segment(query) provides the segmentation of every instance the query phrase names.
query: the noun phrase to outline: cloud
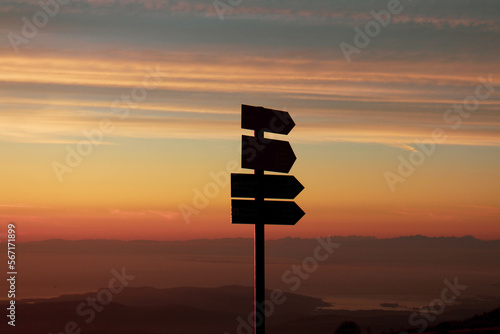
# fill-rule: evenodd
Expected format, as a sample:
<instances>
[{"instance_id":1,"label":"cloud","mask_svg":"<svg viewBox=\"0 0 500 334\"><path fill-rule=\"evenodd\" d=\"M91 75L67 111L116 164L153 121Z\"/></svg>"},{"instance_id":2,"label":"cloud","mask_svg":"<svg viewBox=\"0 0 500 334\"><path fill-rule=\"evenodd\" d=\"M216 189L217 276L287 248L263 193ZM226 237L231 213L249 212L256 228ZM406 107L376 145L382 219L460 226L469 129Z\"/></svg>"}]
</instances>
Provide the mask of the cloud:
<instances>
[{"instance_id":1,"label":"cloud","mask_svg":"<svg viewBox=\"0 0 500 334\"><path fill-rule=\"evenodd\" d=\"M278 109L285 104L293 106L291 110L301 125L294 132L294 139L307 142L336 142L378 143L410 150L415 140L428 140L434 128L443 128L449 132L447 144L499 146L500 115L495 112L500 106L500 100L494 97L481 103L480 110L464 121L461 129L452 131L443 120L443 113L472 93L478 82L478 73L486 76L489 64L479 63L437 63L423 59L410 68L401 61L382 62L383 70L374 67L374 62L362 62L354 69L347 68L337 60L314 59L302 54L269 59L250 54L237 53L230 55L207 54L203 49L198 52L138 53L120 60L112 51L89 57L69 53L64 57L48 54L40 58L28 53L15 57L5 56L0 74L0 86L4 89L0 99L3 109L0 115L0 139L5 141L60 144L75 143L83 139L82 131L95 128L101 120L109 117L117 128L105 140L105 144L113 144L116 138L193 138L229 139L237 138L239 133L239 107L242 103L260 104L264 96L278 104L266 106ZM143 101L130 105L114 103L122 96L130 95L135 87L140 87L149 69L159 67L163 74L162 79ZM112 109L113 104L130 113L124 121ZM261 97L252 103L252 95Z\"/></svg>"},{"instance_id":2,"label":"cloud","mask_svg":"<svg viewBox=\"0 0 500 334\"><path fill-rule=\"evenodd\" d=\"M417 152L419 150L417 150L413 147L403 143L398 144L396 143L392 144L390 144L390 146L403 149L404 150L413 152Z\"/></svg>"}]
</instances>

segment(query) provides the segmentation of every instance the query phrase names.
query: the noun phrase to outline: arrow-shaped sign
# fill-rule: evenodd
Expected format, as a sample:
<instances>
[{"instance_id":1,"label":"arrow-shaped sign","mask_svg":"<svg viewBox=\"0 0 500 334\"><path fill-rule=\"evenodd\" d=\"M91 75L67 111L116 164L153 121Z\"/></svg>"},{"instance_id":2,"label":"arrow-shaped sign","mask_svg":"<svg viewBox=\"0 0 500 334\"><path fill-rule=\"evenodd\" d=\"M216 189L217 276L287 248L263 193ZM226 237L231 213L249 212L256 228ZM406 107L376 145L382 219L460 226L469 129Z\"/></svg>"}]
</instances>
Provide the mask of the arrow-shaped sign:
<instances>
[{"instance_id":1,"label":"arrow-shaped sign","mask_svg":"<svg viewBox=\"0 0 500 334\"><path fill-rule=\"evenodd\" d=\"M263 176L252 174L231 174L231 197L248 198L254 198L258 197L284 199L294 199L305 187L293 176L281 175L261 175Z\"/></svg>"},{"instance_id":2,"label":"arrow-shaped sign","mask_svg":"<svg viewBox=\"0 0 500 334\"><path fill-rule=\"evenodd\" d=\"M242 136L242 168L264 170L277 172L288 173L296 160L296 157L289 143L290 142L270 139L259 138L248 136Z\"/></svg>"},{"instance_id":3,"label":"arrow-shaped sign","mask_svg":"<svg viewBox=\"0 0 500 334\"><path fill-rule=\"evenodd\" d=\"M241 123L243 129L258 130L287 135L293 128L295 124L288 112L246 105L242 105Z\"/></svg>"},{"instance_id":4,"label":"arrow-shaped sign","mask_svg":"<svg viewBox=\"0 0 500 334\"><path fill-rule=\"evenodd\" d=\"M232 224L253 224L258 225L262 224L279 225L295 225L305 214L303 210L294 202L290 201L261 201L261 202L253 200L232 200Z\"/></svg>"}]
</instances>

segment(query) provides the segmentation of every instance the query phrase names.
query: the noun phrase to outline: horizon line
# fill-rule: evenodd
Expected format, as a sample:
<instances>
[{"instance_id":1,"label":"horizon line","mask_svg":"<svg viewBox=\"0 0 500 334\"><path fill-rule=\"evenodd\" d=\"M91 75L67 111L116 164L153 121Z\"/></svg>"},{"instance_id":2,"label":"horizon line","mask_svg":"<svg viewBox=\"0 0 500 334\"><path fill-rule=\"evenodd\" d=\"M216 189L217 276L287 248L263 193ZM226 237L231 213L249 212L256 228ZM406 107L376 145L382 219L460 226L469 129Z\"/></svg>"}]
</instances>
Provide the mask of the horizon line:
<instances>
[{"instance_id":1,"label":"horizon line","mask_svg":"<svg viewBox=\"0 0 500 334\"><path fill-rule=\"evenodd\" d=\"M395 237L378 237L370 235L330 235L307 238L295 237L290 236L286 237L271 239L266 239L266 241L279 241L287 239L302 240L313 240L319 238L359 238L379 240L391 240L407 238L443 239L471 239L479 241L490 242L500 241L500 239L481 239L472 235L452 236L432 236L420 234L413 234L411 235L403 235ZM70 242L93 241L109 241L132 242L159 242L163 243L170 242L181 242L202 241L235 240L241 239L248 240L254 240L250 237L227 237L223 238L204 238L167 240L147 239L112 239L102 238L88 239L90 238L82 239L73 239L53 238L40 240L22 241L16 240L17 244L37 243L41 242L60 241ZM0 241L0 245L9 242L7 241Z\"/></svg>"}]
</instances>

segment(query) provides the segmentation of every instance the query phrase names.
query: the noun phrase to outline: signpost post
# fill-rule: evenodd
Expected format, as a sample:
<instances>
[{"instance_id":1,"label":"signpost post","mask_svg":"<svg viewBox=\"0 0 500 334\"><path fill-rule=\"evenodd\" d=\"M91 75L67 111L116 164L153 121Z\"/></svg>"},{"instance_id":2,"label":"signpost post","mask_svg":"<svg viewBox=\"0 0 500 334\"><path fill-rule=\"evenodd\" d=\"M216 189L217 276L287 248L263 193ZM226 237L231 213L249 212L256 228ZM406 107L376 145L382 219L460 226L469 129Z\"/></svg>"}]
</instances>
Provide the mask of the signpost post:
<instances>
[{"instance_id":1,"label":"signpost post","mask_svg":"<svg viewBox=\"0 0 500 334\"><path fill-rule=\"evenodd\" d=\"M254 174L231 174L231 196L238 198L254 198L254 200L232 199L232 224L255 224L254 244L255 296L254 307L255 317L254 322L255 334L265 334L265 308L256 305L265 305L265 233L264 228L266 224L284 225L295 225L305 214L294 201L266 201L265 198L286 199L294 199L304 188L295 177L283 175L265 175L264 171L288 173L296 160L293 150L288 142L264 138L264 132L270 132L286 135L292 130L295 124L287 112L252 106L242 105L242 128L254 130L254 136L242 136L242 168L254 169Z\"/></svg>"}]
</instances>

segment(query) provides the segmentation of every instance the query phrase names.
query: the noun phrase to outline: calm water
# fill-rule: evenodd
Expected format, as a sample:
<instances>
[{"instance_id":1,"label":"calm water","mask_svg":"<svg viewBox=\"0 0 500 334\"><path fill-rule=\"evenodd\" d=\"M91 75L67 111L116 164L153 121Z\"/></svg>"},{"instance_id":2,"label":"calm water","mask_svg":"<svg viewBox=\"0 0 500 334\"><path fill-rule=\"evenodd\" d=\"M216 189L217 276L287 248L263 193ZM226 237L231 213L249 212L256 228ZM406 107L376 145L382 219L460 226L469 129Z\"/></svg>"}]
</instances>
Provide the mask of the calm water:
<instances>
[{"instance_id":1,"label":"calm water","mask_svg":"<svg viewBox=\"0 0 500 334\"><path fill-rule=\"evenodd\" d=\"M60 295L82 293L95 291L107 285L112 276L111 270L125 268L127 274L136 276L130 286L163 288L180 287L217 287L227 285L253 286L253 259L249 257L230 257L174 256L154 254L142 254L138 255L120 254L105 256L97 254L84 255L76 254L31 254L27 256L20 256L18 266L18 299L55 297ZM460 284L469 285L463 296L473 297L479 295L500 296L500 270L493 271L462 268L417 268L350 266L323 265L303 279L292 290L292 284L284 282L282 278L284 273L290 270L294 260L285 259L267 264L267 289L278 288L285 291L322 298L333 304L332 309L361 310L374 309L401 310L428 305L431 300L440 296L441 291L444 287L443 280L458 277ZM383 308L380 303L392 303L400 305L395 308Z\"/></svg>"}]
</instances>

